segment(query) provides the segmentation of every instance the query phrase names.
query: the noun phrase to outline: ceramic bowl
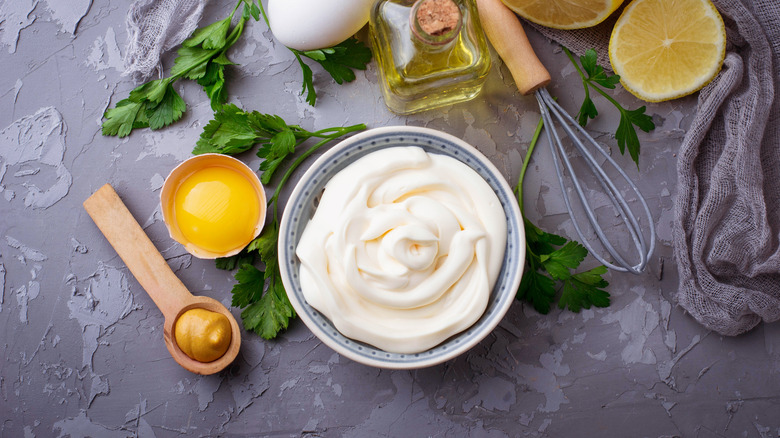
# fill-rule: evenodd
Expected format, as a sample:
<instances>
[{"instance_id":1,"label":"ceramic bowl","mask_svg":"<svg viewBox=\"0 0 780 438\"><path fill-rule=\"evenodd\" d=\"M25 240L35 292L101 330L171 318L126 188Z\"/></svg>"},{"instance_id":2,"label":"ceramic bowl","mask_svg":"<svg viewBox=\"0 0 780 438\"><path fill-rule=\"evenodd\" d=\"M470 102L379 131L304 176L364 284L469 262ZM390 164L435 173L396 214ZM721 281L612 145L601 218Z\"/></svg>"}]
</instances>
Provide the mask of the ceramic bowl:
<instances>
[{"instance_id":1,"label":"ceramic bowl","mask_svg":"<svg viewBox=\"0 0 780 438\"><path fill-rule=\"evenodd\" d=\"M516 198L504 178L491 162L476 149L457 137L428 128L398 126L373 129L355 135L339 143L317 159L302 177L290 196L280 223L278 249L281 274L289 299L303 322L323 342L337 352L355 361L375 367L395 369L411 369L432 366L456 357L476 345L494 329L506 313L514 300L522 275L525 257L525 237L523 223ZM431 349L419 353L405 354L387 352L367 344L347 338L341 334L327 318L306 302L301 287L299 275L300 265L295 250L303 230L314 213L320 195L330 178L342 169L364 155L381 149L399 146L419 146L427 152L453 157L468 165L486 180L501 202L507 221L507 240L503 264L485 312L474 325Z\"/></svg>"},{"instance_id":2,"label":"ceramic bowl","mask_svg":"<svg viewBox=\"0 0 780 438\"><path fill-rule=\"evenodd\" d=\"M183 245L190 254L203 259L212 259L220 257L227 257L237 254L253 239L260 234L264 225L266 212L266 201L264 189L256 173L243 162L230 156L219 154L202 154L190 158L181 163L172 170L164 182L160 196L161 207L163 218L170 235L174 240ZM174 200L177 190L188 177L197 171L211 166L225 167L235 171L242 175L254 188L260 210L252 239L226 251L216 252L203 247L189 240L179 227L175 217L174 208Z\"/></svg>"}]
</instances>

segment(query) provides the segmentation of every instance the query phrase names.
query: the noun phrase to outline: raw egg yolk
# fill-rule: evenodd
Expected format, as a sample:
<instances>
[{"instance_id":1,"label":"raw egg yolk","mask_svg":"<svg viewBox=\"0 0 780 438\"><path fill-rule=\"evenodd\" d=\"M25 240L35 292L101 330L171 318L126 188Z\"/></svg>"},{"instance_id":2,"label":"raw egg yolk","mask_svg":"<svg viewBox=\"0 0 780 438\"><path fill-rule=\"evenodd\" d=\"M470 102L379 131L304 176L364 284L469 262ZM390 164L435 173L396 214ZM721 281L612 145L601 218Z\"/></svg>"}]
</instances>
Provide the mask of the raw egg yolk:
<instances>
[{"instance_id":1,"label":"raw egg yolk","mask_svg":"<svg viewBox=\"0 0 780 438\"><path fill-rule=\"evenodd\" d=\"M196 171L185 179L178 188L174 197L174 213L176 222L184 237L194 245L214 253L223 253L245 246L253 239L260 214L260 206L256 189L247 178L236 170L220 166L211 166Z\"/></svg>"},{"instance_id":2,"label":"raw egg yolk","mask_svg":"<svg viewBox=\"0 0 780 438\"><path fill-rule=\"evenodd\" d=\"M211 362L223 356L229 347L232 337L230 322L224 315L201 308L193 308L183 313L176 321L174 330L176 343L187 356L199 362Z\"/></svg>"}]
</instances>

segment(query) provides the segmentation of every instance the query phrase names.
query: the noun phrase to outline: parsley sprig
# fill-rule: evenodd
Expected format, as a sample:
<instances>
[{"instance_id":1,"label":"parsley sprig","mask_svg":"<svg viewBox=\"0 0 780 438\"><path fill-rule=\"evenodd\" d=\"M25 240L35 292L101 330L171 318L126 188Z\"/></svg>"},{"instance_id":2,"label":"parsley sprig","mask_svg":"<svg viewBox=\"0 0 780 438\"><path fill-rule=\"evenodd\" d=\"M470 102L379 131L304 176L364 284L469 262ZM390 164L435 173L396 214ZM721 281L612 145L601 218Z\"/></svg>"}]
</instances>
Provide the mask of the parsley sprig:
<instances>
[{"instance_id":1,"label":"parsley sprig","mask_svg":"<svg viewBox=\"0 0 780 438\"><path fill-rule=\"evenodd\" d=\"M250 17L259 20L260 8L255 0L239 0L228 17L196 30L180 47L169 77L151 81L141 85L130 92L129 97L118 102L114 108L105 110L102 128L103 135L125 137L135 129L142 128L159 129L178 121L186 110L186 104L172 85L181 78L193 80L203 87L210 99L212 109L216 109L227 101L225 74L226 66L235 64L227 57L226 52L238 41ZM231 29L233 17L242 4L243 11L236 25Z\"/></svg>"},{"instance_id":2,"label":"parsley sprig","mask_svg":"<svg viewBox=\"0 0 780 438\"><path fill-rule=\"evenodd\" d=\"M580 64L577 63L573 55L566 47L562 48L575 67L581 78L585 93L583 102L577 116L578 122L583 128L590 119L594 119L598 114L596 107L590 96L590 89L593 89L615 106L620 111L620 119L615 135L621 155L628 149L630 156L637 165L640 152L640 143L634 126L645 132L653 130L655 125L651 117L645 114L646 106L631 110L625 109L613 98L601 88L615 89L620 80L620 75L609 75L597 62L597 52L593 49L588 49L579 59Z\"/></svg>"},{"instance_id":3,"label":"parsley sprig","mask_svg":"<svg viewBox=\"0 0 780 438\"><path fill-rule=\"evenodd\" d=\"M288 125L281 117L257 112L246 112L231 103L216 110L213 119L206 125L194 150L193 154L218 153L233 155L244 152L259 144L258 156L265 159L260 166L262 183L268 184L277 170L297 149L301 144L312 138L321 139L292 161L285 171L269 201L272 218L261 234L236 256L218 259L216 263L218 268L231 270L239 268L234 277L237 281L232 290L232 305L243 309L241 315L245 329L259 333L264 339L272 339L288 326L290 319L295 318L296 314L288 298L281 279L277 250L279 223L279 197L282 189L297 167L307 158L324 145L344 135L366 129L366 125L362 124L345 127L334 127L312 132L295 125ZM264 268L259 270L254 264L258 257Z\"/></svg>"},{"instance_id":4,"label":"parsley sprig","mask_svg":"<svg viewBox=\"0 0 780 438\"><path fill-rule=\"evenodd\" d=\"M567 308L574 312L579 312L582 308L599 307L607 307L610 303L610 295L604 289L609 283L601 277L607 272L607 268L601 265L589 270L577 273L572 272L578 267L588 254L587 249L576 241L568 241L564 237L542 231L525 217L523 203L523 183L526 171L543 126L544 121L540 120L527 151L518 181L514 191L524 218L524 225L526 237L526 265L517 295L517 299L528 301L540 313L547 315L559 292L558 307L562 309Z\"/></svg>"},{"instance_id":5,"label":"parsley sprig","mask_svg":"<svg viewBox=\"0 0 780 438\"><path fill-rule=\"evenodd\" d=\"M317 96L313 81L313 71L302 59L307 58L320 64L325 71L329 73L336 83L340 84L353 81L356 77L353 70L365 70L372 57L372 51L363 43L353 37L335 46L327 48L305 51L289 48L300 65L303 77L301 95L306 94L306 101L310 106L315 106ZM270 23L261 2L260 10L266 23L270 29Z\"/></svg>"}]
</instances>

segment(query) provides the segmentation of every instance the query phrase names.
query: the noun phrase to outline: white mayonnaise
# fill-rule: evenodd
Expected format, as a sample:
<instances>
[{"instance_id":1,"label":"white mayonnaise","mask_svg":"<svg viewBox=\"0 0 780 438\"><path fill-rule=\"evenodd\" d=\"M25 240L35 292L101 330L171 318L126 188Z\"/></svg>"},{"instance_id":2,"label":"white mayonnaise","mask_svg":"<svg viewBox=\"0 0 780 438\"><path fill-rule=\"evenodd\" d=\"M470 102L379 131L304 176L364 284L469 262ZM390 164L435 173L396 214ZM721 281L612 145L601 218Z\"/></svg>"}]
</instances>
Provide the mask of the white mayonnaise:
<instances>
[{"instance_id":1,"label":"white mayonnaise","mask_svg":"<svg viewBox=\"0 0 780 438\"><path fill-rule=\"evenodd\" d=\"M301 262L300 277L303 295L308 303L330 319L344 336L367 343L389 352L415 353L427 350L473 325L483 314L502 264L506 242L506 217L499 200L485 180L468 166L453 158L437 154L430 154L417 147L394 147L370 153L340 171L327 184L316 211L302 234L296 252Z\"/></svg>"}]
</instances>

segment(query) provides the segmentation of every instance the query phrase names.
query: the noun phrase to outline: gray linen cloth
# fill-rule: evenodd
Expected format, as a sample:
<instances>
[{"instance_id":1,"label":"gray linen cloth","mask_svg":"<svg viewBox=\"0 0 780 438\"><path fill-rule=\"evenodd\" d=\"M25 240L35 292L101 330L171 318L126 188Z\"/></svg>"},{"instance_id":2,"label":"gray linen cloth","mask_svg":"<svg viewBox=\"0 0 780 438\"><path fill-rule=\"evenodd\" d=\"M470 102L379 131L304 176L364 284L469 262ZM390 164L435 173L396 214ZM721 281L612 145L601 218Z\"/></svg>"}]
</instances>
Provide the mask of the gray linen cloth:
<instances>
[{"instance_id":1,"label":"gray linen cloth","mask_svg":"<svg viewBox=\"0 0 780 438\"><path fill-rule=\"evenodd\" d=\"M676 301L703 325L724 335L738 335L751 329L762 321L770 322L780 319L780 102L774 96L780 89L780 0L712 0L726 21L728 40L727 54L721 74L699 93L696 115L680 147L674 227L674 248L680 278ZM607 47L612 26L619 15L619 11L595 28L573 31L560 31L533 26L543 33L579 54L592 47L597 48L602 66L608 66Z\"/></svg>"},{"instance_id":2,"label":"gray linen cloth","mask_svg":"<svg viewBox=\"0 0 780 438\"><path fill-rule=\"evenodd\" d=\"M127 15L126 24L128 31L128 40L124 58L125 74L131 76L137 83L147 80L155 73L161 76L162 70L160 59L162 53L177 46L197 28L206 0L137 0L131 4Z\"/></svg>"}]
</instances>

